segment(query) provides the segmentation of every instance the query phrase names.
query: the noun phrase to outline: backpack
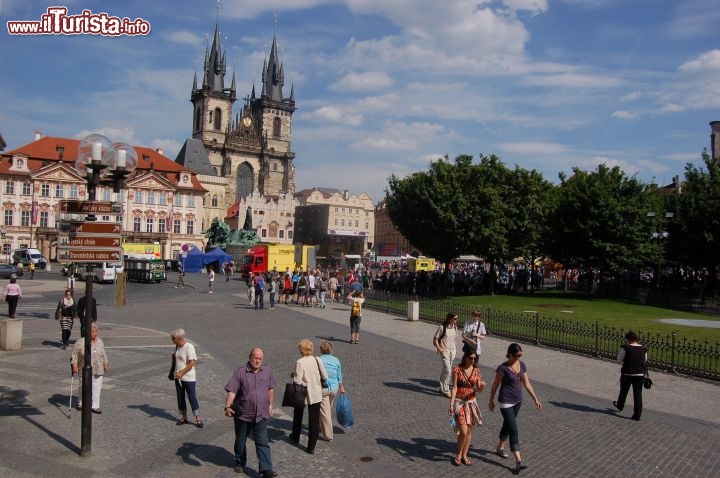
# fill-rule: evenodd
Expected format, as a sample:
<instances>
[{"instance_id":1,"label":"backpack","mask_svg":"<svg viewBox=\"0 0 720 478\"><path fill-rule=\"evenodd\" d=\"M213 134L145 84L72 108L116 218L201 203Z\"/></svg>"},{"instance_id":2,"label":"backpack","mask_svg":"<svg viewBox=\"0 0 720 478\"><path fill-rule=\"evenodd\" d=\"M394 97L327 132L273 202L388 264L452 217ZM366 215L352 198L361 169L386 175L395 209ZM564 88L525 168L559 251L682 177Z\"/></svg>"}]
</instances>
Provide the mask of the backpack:
<instances>
[{"instance_id":1,"label":"backpack","mask_svg":"<svg viewBox=\"0 0 720 478\"><path fill-rule=\"evenodd\" d=\"M438 337L437 339L439 344L446 335L446 332L447 328L444 324L443 327L443 329L441 333ZM433 335L433 346L435 342L435 337Z\"/></svg>"},{"instance_id":2,"label":"backpack","mask_svg":"<svg viewBox=\"0 0 720 478\"><path fill-rule=\"evenodd\" d=\"M355 317L359 317L361 312L361 308L360 301L359 299L354 299L353 302L351 312L351 316Z\"/></svg>"},{"instance_id":3,"label":"backpack","mask_svg":"<svg viewBox=\"0 0 720 478\"><path fill-rule=\"evenodd\" d=\"M255 286L257 291L263 291L264 289L264 281L262 277L260 276L258 276L255 282Z\"/></svg>"}]
</instances>

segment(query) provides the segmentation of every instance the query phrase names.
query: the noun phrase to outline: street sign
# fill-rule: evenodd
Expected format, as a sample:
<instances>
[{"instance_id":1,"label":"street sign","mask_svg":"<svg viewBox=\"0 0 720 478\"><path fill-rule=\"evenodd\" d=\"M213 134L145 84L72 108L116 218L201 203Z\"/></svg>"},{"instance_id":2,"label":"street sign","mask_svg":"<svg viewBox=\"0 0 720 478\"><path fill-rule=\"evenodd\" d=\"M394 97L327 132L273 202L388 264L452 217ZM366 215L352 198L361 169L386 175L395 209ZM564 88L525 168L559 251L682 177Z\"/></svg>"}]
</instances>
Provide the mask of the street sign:
<instances>
[{"instance_id":1,"label":"street sign","mask_svg":"<svg viewBox=\"0 0 720 478\"><path fill-rule=\"evenodd\" d=\"M122 260L122 248L92 249L64 249L58 248L58 257L60 261L68 261L76 263L114 262Z\"/></svg>"},{"instance_id":2,"label":"street sign","mask_svg":"<svg viewBox=\"0 0 720 478\"><path fill-rule=\"evenodd\" d=\"M104 248L111 247L121 247L121 239L119 235L114 236L106 235L72 234L69 235L60 233L58 236L58 249L68 249L72 247L90 248L95 247L100 247Z\"/></svg>"},{"instance_id":3,"label":"street sign","mask_svg":"<svg viewBox=\"0 0 720 478\"><path fill-rule=\"evenodd\" d=\"M89 234L115 234L119 235L122 231L122 225L118 222L104 222L86 221L84 222L63 222L59 224L59 231L66 233L74 233L77 235L84 233Z\"/></svg>"},{"instance_id":4,"label":"street sign","mask_svg":"<svg viewBox=\"0 0 720 478\"><path fill-rule=\"evenodd\" d=\"M59 211L62 213L101 214L118 214L122 213L122 204L109 201L80 201L64 200L59 202Z\"/></svg>"}]
</instances>

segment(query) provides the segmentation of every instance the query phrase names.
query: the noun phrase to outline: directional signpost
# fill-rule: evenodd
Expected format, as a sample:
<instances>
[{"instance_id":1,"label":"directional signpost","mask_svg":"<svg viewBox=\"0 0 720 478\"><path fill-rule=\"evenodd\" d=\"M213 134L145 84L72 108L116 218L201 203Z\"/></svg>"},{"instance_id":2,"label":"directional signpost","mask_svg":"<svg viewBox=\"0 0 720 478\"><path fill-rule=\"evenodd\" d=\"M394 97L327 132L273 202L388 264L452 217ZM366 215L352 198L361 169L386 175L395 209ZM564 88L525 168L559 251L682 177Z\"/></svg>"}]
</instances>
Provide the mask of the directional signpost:
<instances>
[{"instance_id":1,"label":"directional signpost","mask_svg":"<svg viewBox=\"0 0 720 478\"><path fill-rule=\"evenodd\" d=\"M82 201L64 200L59 202L59 211L63 213L80 214L118 214L122 213L122 204L109 201Z\"/></svg>"},{"instance_id":2,"label":"directional signpost","mask_svg":"<svg viewBox=\"0 0 720 478\"><path fill-rule=\"evenodd\" d=\"M60 260L78 263L114 262L122 260L123 253L120 233L121 229L121 223L107 223L88 221L84 222L62 222L59 227L58 242L58 255Z\"/></svg>"}]
</instances>

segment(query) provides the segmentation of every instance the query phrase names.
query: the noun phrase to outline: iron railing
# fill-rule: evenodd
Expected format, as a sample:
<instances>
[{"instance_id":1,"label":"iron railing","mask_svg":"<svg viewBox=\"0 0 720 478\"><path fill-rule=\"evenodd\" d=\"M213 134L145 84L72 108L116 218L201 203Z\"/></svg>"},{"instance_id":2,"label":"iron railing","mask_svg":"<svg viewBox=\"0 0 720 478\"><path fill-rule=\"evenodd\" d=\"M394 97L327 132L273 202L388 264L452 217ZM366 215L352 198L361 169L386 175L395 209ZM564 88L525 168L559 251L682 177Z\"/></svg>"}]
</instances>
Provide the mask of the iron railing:
<instances>
[{"instance_id":1,"label":"iron railing","mask_svg":"<svg viewBox=\"0 0 720 478\"><path fill-rule=\"evenodd\" d=\"M489 334L495 335L539 346L569 351L598 358L615 359L621 345L625 343L625 330L617 327L609 327L598 322L588 323L571 320L563 320L544 317L537 313L512 313L486 308L483 314L483 321ZM679 337L675 334L655 334L639 331L640 341L648 349L649 368L720 382L720 342ZM404 295L373 291L366 295L365 307L394 315L406 315L408 301L419 301L420 319L437 323L443 322L449 310L463 317L469 317L475 306L457 304L449 300L433 300Z\"/></svg>"}]
</instances>

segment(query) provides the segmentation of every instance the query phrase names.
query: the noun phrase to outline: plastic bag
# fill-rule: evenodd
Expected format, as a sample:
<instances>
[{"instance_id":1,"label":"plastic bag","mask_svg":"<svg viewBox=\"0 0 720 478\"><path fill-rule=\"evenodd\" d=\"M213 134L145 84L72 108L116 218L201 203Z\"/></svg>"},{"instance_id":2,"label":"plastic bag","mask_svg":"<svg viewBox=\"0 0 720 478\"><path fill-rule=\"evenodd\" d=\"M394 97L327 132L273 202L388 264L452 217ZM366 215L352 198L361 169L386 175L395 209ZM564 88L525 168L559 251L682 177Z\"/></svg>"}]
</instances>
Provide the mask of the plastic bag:
<instances>
[{"instance_id":1,"label":"plastic bag","mask_svg":"<svg viewBox=\"0 0 720 478\"><path fill-rule=\"evenodd\" d=\"M350 400L348 399L346 394L339 394L337 401L336 413L338 422L345 428L352 428L354 425L354 419L351 406Z\"/></svg>"}]
</instances>

